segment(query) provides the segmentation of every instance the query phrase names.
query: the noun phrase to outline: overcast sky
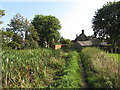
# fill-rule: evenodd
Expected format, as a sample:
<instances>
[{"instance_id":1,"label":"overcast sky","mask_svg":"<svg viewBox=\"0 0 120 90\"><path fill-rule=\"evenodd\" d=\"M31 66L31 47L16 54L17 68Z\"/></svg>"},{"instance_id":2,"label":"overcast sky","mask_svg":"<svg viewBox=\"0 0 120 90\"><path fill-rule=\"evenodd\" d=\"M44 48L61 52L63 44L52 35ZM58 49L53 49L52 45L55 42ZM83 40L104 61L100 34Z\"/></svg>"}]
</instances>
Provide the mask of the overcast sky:
<instances>
[{"instance_id":1,"label":"overcast sky","mask_svg":"<svg viewBox=\"0 0 120 90\"><path fill-rule=\"evenodd\" d=\"M105 4L110 1L120 1L120 0L2 0L2 7L0 5L0 8L4 9L6 14L3 18L4 23L3 26L6 27L6 26L10 21L16 13L20 13L26 18L29 20L33 19L34 15L38 14L47 15L52 15L56 17L60 20L62 28L61 28L60 32L63 37L67 39L71 39L72 40L76 38L76 34L78 34L79 35L83 29L85 30L85 34L88 35L92 35L93 33L92 26L92 22L91 24L92 19L95 14L95 12Z\"/></svg>"}]
</instances>

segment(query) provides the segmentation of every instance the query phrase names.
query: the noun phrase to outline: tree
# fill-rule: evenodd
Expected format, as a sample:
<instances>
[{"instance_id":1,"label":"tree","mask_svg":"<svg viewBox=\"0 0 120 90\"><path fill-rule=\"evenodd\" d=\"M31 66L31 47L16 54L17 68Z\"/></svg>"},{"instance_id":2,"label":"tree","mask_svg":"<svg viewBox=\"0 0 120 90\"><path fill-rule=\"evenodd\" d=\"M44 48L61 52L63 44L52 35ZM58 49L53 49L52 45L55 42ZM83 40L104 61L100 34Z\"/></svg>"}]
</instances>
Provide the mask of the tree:
<instances>
[{"instance_id":1,"label":"tree","mask_svg":"<svg viewBox=\"0 0 120 90\"><path fill-rule=\"evenodd\" d=\"M60 38L60 42L65 50L65 48L71 48L72 42L71 44L71 40L63 38L63 37Z\"/></svg>"},{"instance_id":2,"label":"tree","mask_svg":"<svg viewBox=\"0 0 120 90\"><path fill-rule=\"evenodd\" d=\"M10 43L12 38L14 34L11 30L7 31L6 32L4 28L3 27L1 31L0 29L0 31L2 35L2 46L5 47L9 44L7 43Z\"/></svg>"},{"instance_id":3,"label":"tree","mask_svg":"<svg viewBox=\"0 0 120 90\"><path fill-rule=\"evenodd\" d=\"M38 43L39 39L38 34L34 27L31 23L28 23L30 22L26 19L25 23L26 23L25 37L25 48L38 48L39 47Z\"/></svg>"},{"instance_id":4,"label":"tree","mask_svg":"<svg viewBox=\"0 0 120 90\"><path fill-rule=\"evenodd\" d=\"M29 22L26 18L25 20L24 18L21 14L17 13L13 18L13 20L12 18L10 24L7 25L11 27L7 29L7 31L12 30L13 33L14 31L14 34L12 38L12 43L10 45L11 47L13 43L14 45L13 45L16 49L15 45L20 46L18 47L20 48L24 48L28 47L26 48L30 47L29 48L33 45L34 46L38 46L37 42L38 38L38 36L36 30L35 30L33 25L30 23Z\"/></svg>"},{"instance_id":5,"label":"tree","mask_svg":"<svg viewBox=\"0 0 120 90\"><path fill-rule=\"evenodd\" d=\"M10 26L13 32L17 34L19 34L19 37L20 35L23 40L24 36L24 33L26 28L25 27L25 20L23 16L19 13L17 13L13 18L12 20L11 18L10 24L7 25Z\"/></svg>"},{"instance_id":6,"label":"tree","mask_svg":"<svg viewBox=\"0 0 120 90\"><path fill-rule=\"evenodd\" d=\"M2 30L0 28L0 50L1 48L3 43L2 42ZM5 14L5 11L0 9L0 18L1 20L2 16L6 15ZM4 23L0 20L0 24Z\"/></svg>"},{"instance_id":7,"label":"tree","mask_svg":"<svg viewBox=\"0 0 120 90\"><path fill-rule=\"evenodd\" d=\"M1 44L4 50L6 48L11 48L15 49L16 47L16 49L21 47L21 44L20 44L15 41L19 41L20 42L21 41L22 43L22 40L20 36L19 36L10 29L8 28L4 29L6 28L2 28L2 30L0 30L2 37L2 43Z\"/></svg>"},{"instance_id":8,"label":"tree","mask_svg":"<svg viewBox=\"0 0 120 90\"><path fill-rule=\"evenodd\" d=\"M39 40L39 45L42 47L47 47L47 48L51 47L56 43L58 43L58 41L60 38L60 33L57 31L60 30L61 26L59 21L56 17L49 15L50 16L36 15L35 16L32 22L32 23L37 31L38 33L39 38L40 42Z\"/></svg>"},{"instance_id":9,"label":"tree","mask_svg":"<svg viewBox=\"0 0 120 90\"><path fill-rule=\"evenodd\" d=\"M114 47L117 43L117 42L120 38L120 1L118 2L110 2L105 5L101 8L96 11L98 12L96 12L92 22L93 24L92 28L93 26L94 35L99 37L101 38L105 38L111 42Z\"/></svg>"},{"instance_id":10,"label":"tree","mask_svg":"<svg viewBox=\"0 0 120 90\"><path fill-rule=\"evenodd\" d=\"M0 10L0 18L1 20L2 16L6 15L5 14L5 11L4 10ZM0 20L0 24L4 23Z\"/></svg>"},{"instance_id":11,"label":"tree","mask_svg":"<svg viewBox=\"0 0 120 90\"><path fill-rule=\"evenodd\" d=\"M68 45L72 42L68 39L64 39L62 36L60 39L60 43L63 45Z\"/></svg>"}]
</instances>

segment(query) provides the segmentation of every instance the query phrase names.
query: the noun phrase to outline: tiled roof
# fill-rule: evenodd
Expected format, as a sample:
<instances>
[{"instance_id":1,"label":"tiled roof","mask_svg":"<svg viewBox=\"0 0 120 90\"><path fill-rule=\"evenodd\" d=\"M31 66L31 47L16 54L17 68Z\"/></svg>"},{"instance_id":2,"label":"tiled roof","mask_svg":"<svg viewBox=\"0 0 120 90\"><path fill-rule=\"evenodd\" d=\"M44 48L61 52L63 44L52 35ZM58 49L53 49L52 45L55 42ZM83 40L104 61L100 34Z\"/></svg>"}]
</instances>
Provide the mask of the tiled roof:
<instances>
[{"instance_id":1,"label":"tiled roof","mask_svg":"<svg viewBox=\"0 0 120 90\"><path fill-rule=\"evenodd\" d=\"M92 46L92 44L93 46L92 41L77 41L77 43L78 43L82 46Z\"/></svg>"},{"instance_id":2,"label":"tiled roof","mask_svg":"<svg viewBox=\"0 0 120 90\"><path fill-rule=\"evenodd\" d=\"M85 34L81 34L74 40L77 41L83 41L87 40L87 36Z\"/></svg>"}]
</instances>

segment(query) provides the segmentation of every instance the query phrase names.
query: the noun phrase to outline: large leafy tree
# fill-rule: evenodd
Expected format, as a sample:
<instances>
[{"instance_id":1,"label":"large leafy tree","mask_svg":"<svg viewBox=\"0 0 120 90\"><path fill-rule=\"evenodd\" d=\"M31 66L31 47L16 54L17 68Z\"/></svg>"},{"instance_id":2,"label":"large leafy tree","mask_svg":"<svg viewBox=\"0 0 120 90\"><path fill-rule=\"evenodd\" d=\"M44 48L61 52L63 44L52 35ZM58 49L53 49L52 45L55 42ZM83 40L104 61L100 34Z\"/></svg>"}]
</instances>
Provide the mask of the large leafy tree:
<instances>
[{"instance_id":1,"label":"large leafy tree","mask_svg":"<svg viewBox=\"0 0 120 90\"><path fill-rule=\"evenodd\" d=\"M95 36L97 36L103 38L107 38L107 40L109 40L114 47L120 39L120 1L118 2L110 2L105 5L101 8L96 11L98 12L96 12L92 22L93 23L93 27L92 25L94 32Z\"/></svg>"},{"instance_id":2,"label":"large leafy tree","mask_svg":"<svg viewBox=\"0 0 120 90\"><path fill-rule=\"evenodd\" d=\"M50 16L39 15L35 15L34 19L33 19L32 23L37 31L38 32L39 40L40 38L39 45L42 47L47 47L48 48L52 46L56 43L58 43L58 41L60 38L60 33L57 31L60 30L61 26L59 21L56 17L49 15Z\"/></svg>"},{"instance_id":3,"label":"large leafy tree","mask_svg":"<svg viewBox=\"0 0 120 90\"><path fill-rule=\"evenodd\" d=\"M30 47L28 48L34 47L34 49L36 45L38 48L37 39L38 41L38 36L36 30L35 30L33 25L31 23L30 24L28 20L24 18L21 14L17 13L13 18L13 20L12 18L10 24L7 25L11 27L9 28L7 28L7 32L11 30L13 30L11 31L15 33L14 34L12 38L12 44L9 45L16 44L17 46L17 44L21 44L19 46L22 48L28 47L26 48ZM14 45L12 45L14 46L16 45Z\"/></svg>"},{"instance_id":4,"label":"large leafy tree","mask_svg":"<svg viewBox=\"0 0 120 90\"><path fill-rule=\"evenodd\" d=\"M30 22L29 24L29 22L26 18L25 23L25 29L26 27L25 34L25 47L30 48L38 48L39 47L38 43L39 39L38 34L34 27Z\"/></svg>"},{"instance_id":5,"label":"large leafy tree","mask_svg":"<svg viewBox=\"0 0 120 90\"><path fill-rule=\"evenodd\" d=\"M7 25L11 27L10 30L11 28L13 32L20 36L22 37L20 38L24 38L24 33L26 28L25 27L25 20L23 16L19 13L18 13L11 19L10 24Z\"/></svg>"}]
</instances>

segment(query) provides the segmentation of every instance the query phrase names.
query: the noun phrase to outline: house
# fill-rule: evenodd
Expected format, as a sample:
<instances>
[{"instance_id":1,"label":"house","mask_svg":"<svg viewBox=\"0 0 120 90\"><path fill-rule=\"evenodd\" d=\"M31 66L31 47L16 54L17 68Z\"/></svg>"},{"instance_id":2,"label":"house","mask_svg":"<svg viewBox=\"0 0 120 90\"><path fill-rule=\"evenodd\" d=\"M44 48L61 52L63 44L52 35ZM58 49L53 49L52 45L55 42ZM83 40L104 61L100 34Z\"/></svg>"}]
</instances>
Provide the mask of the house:
<instances>
[{"instance_id":1,"label":"house","mask_svg":"<svg viewBox=\"0 0 120 90\"><path fill-rule=\"evenodd\" d=\"M82 32L78 37L77 35L75 41L74 39L75 42L80 41L87 41L88 39L86 35L84 34L84 30L82 30Z\"/></svg>"},{"instance_id":2,"label":"house","mask_svg":"<svg viewBox=\"0 0 120 90\"><path fill-rule=\"evenodd\" d=\"M87 47L96 46L100 46L101 45L101 41L99 39L95 38L89 38L84 34L84 30L82 30L82 32L78 37L77 35L75 40L73 40L73 46L72 47L76 49L81 49L81 47Z\"/></svg>"}]
</instances>

